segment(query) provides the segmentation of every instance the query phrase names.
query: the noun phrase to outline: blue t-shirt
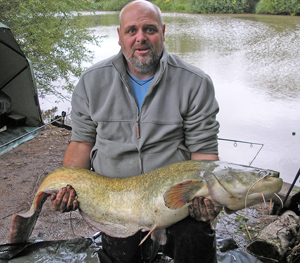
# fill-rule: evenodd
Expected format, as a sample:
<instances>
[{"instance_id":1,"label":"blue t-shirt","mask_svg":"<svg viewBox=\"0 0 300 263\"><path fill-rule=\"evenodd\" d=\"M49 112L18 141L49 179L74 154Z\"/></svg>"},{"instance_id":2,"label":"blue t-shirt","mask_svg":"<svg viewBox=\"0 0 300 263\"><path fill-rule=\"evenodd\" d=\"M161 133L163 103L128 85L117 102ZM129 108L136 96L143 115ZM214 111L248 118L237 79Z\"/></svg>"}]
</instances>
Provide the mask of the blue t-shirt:
<instances>
[{"instance_id":1,"label":"blue t-shirt","mask_svg":"<svg viewBox=\"0 0 300 263\"><path fill-rule=\"evenodd\" d=\"M129 83L134 95L138 105L139 109L140 110L141 110L141 106L146 94L149 87L154 77L154 76L151 77L147 79L143 79L141 80L132 75L129 71L128 72L127 70Z\"/></svg>"}]
</instances>

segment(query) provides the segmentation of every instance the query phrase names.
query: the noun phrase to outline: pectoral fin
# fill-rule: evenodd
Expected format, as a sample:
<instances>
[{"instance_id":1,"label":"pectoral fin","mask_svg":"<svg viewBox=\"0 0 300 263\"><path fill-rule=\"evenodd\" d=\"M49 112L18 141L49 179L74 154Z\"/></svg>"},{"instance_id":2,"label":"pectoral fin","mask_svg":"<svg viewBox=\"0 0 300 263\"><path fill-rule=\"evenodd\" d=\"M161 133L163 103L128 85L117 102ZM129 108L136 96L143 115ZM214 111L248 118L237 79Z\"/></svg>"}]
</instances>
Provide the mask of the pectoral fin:
<instances>
[{"instance_id":1,"label":"pectoral fin","mask_svg":"<svg viewBox=\"0 0 300 263\"><path fill-rule=\"evenodd\" d=\"M180 183L173 186L167 191L165 192L164 196L165 204L168 208L173 209L177 209L182 207L194 198L199 189L204 186L205 183L203 181L195 180L185 180Z\"/></svg>"}]
</instances>

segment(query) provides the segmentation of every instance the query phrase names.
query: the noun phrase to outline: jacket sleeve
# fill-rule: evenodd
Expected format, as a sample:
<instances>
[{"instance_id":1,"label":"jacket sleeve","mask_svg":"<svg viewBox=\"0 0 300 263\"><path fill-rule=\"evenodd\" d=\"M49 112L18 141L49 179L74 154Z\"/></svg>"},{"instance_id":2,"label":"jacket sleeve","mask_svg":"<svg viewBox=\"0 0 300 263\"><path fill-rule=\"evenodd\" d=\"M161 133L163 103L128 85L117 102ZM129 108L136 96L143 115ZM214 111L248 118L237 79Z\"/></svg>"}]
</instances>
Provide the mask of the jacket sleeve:
<instances>
[{"instance_id":1,"label":"jacket sleeve","mask_svg":"<svg viewBox=\"0 0 300 263\"><path fill-rule=\"evenodd\" d=\"M94 143L96 139L96 125L91 118L91 115L89 111L89 100L85 88L84 82L84 78L81 77L73 93L72 98L72 104L71 102L72 107L71 116L72 122L71 127L72 125L72 134L71 139L72 141L87 142Z\"/></svg>"},{"instance_id":2,"label":"jacket sleeve","mask_svg":"<svg viewBox=\"0 0 300 263\"><path fill-rule=\"evenodd\" d=\"M215 93L213 84L209 76L205 75L200 84L198 88L191 94L187 114L185 115L183 124L184 126L185 139L185 143L190 152L195 152L209 154L218 154L218 145L217 136L219 129L219 124L216 119L216 115L219 111L219 107L215 97Z\"/></svg>"}]
</instances>

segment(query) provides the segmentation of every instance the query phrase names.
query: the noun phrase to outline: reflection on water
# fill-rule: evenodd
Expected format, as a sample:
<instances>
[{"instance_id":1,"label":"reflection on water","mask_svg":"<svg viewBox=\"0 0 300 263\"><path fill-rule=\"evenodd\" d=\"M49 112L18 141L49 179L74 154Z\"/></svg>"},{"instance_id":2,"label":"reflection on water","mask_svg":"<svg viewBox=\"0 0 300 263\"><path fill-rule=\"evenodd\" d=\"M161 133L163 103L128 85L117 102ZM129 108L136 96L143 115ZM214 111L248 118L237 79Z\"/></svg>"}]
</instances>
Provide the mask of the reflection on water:
<instances>
[{"instance_id":1,"label":"reflection on water","mask_svg":"<svg viewBox=\"0 0 300 263\"><path fill-rule=\"evenodd\" d=\"M227 78L237 77L236 75L232 76L231 72L236 73L247 81L247 87L255 89L263 89L271 96L289 99L299 95L300 89L299 90L300 76L299 72L300 66L299 52L300 40L300 19L293 17L280 17L257 15L221 15L188 15L169 14L164 17L167 24L167 31L166 42L170 52L176 53L195 64L203 68L210 67L215 67L212 71L219 70L225 71ZM218 71L216 78L221 76ZM230 73L227 69L230 68Z\"/></svg>"},{"instance_id":2,"label":"reflection on water","mask_svg":"<svg viewBox=\"0 0 300 263\"><path fill-rule=\"evenodd\" d=\"M109 26L107 27L114 26L118 26L119 22L119 16L117 12L95 12L95 16L93 13L88 12L84 12L81 14L83 15L78 18L75 19L80 19L83 24L88 28L92 28L97 27L101 25L101 27L104 27Z\"/></svg>"},{"instance_id":3,"label":"reflection on water","mask_svg":"<svg viewBox=\"0 0 300 263\"><path fill-rule=\"evenodd\" d=\"M211 76L215 84L216 94L220 107L218 118L221 124L220 137L236 140L263 143L264 147L251 165L280 171L285 181L292 182L300 164L300 72L300 17L253 15L205 15L166 13L163 17L166 27L166 45L169 52L178 55L190 63L202 69ZM91 45L91 49L95 50L95 62L113 55L119 51L118 38L116 28L118 24L118 13L101 13L83 17L86 24L94 29L99 36L107 35L99 48ZM220 141L220 158L225 161L249 164L255 156L259 147L251 147L246 144L239 144L235 148L232 142Z\"/></svg>"}]
</instances>

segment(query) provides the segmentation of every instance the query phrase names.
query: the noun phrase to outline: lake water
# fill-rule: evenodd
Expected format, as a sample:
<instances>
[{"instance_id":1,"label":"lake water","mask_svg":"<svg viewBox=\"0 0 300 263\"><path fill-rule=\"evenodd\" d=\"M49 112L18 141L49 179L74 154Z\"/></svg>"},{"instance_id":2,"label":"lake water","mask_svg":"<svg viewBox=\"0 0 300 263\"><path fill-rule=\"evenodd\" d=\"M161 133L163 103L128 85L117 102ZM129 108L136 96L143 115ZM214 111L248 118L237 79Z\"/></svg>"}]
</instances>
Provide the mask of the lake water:
<instances>
[{"instance_id":1,"label":"lake water","mask_svg":"<svg viewBox=\"0 0 300 263\"><path fill-rule=\"evenodd\" d=\"M217 117L221 125L219 137L234 141L220 140L220 160L272 169L281 172L281 177L287 182L292 182L300 166L300 17L253 15L204 15L165 13L163 17L166 27L166 39L165 43L169 52L178 55L188 62L200 68L210 75L215 85L216 96L220 106L220 112ZM116 28L118 24L118 13L112 12L100 12L93 15L85 14L84 18L99 36L107 35L100 47L90 46L95 52L95 58L93 63L113 55L119 51L118 38ZM55 98L49 97L40 101L42 110L52 109ZM58 115L62 111L70 112L70 102L57 103ZM250 142L254 144L235 142L233 141Z\"/></svg>"}]
</instances>

